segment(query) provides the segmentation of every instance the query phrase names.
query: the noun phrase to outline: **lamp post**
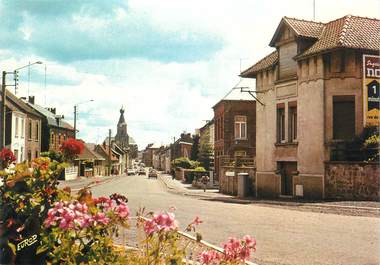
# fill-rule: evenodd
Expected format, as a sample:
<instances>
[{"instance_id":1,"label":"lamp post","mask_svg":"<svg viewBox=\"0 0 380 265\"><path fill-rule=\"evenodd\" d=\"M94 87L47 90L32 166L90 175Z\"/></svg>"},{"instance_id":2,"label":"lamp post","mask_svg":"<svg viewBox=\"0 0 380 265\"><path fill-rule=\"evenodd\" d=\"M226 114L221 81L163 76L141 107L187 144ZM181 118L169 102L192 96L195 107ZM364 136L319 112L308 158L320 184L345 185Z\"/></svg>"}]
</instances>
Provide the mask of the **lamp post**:
<instances>
[{"instance_id":1,"label":"lamp post","mask_svg":"<svg viewBox=\"0 0 380 265\"><path fill-rule=\"evenodd\" d=\"M76 103L74 106L74 139L76 139L76 135L77 129L76 129L77 113L77 106L81 104L92 102L95 100L92 99L87 101Z\"/></svg>"},{"instance_id":2,"label":"lamp post","mask_svg":"<svg viewBox=\"0 0 380 265\"><path fill-rule=\"evenodd\" d=\"M15 89L15 96L17 93L17 87L18 75L18 71L27 67L28 67L28 93L27 93L29 97L30 80L30 66L37 64L42 64L42 62L41 61L38 61L31 63L29 61L28 65L23 66L14 70Z\"/></svg>"},{"instance_id":3,"label":"lamp post","mask_svg":"<svg viewBox=\"0 0 380 265\"><path fill-rule=\"evenodd\" d=\"M1 124L0 133L1 137L0 142L0 148L6 147L5 146L5 126L6 122L5 121L6 101L6 87L10 85L6 85L6 78L7 74L12 74L14 75L15 85L14 83L15 89L15 93L16 95L17 85L17 79L18 81L17 75L18 77L17 72L22 69L28 67L35 64L42 64L42 62L41 61L37 61L33 63L30 63L29 61L28 65L23 66L16 69L12 72L8 72L4 71L2 73L2 97L1 108L1 112L0 117L1 115L1 119L0 126Z\"/></svg>"}]
</instances>

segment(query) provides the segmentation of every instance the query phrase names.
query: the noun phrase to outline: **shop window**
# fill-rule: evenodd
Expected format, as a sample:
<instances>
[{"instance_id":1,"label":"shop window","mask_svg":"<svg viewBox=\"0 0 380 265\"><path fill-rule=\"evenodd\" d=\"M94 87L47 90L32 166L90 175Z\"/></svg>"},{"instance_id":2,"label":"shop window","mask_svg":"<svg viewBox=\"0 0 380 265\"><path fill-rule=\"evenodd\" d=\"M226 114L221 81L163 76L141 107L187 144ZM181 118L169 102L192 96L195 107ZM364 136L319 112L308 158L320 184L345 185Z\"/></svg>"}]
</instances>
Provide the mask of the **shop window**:
<instances>
[{"instance_id":1,"label":"shop window","mask_svg":"<svg viewBox=\"0 0 380 265\"><path fill-rule=\"evenodd\" d=\"M333 140L348 140L352 139L355 135L355 96L334 96L333 99Z\"/></svg>"},{"instance_id":2,"label":"shop window","mask_svg":"<svg viewBox=\"0 0 380 265\"><path fill-rule=\"evenodd\" d=\"M235 116L235 139L247 139L247 117L245 116Z\"/></svg>"},{"instance_id":3,"label":"shop window","mask_svg":"<svg viewBox=\"0 0 380 265\"><path fill-rule=\"evenodd\" d=\"M277 110L277 142L280 143L281 143L285 142L285 108L283 107L278 107Z\"/></svg>"},{"instance_id":4,"label":"shop window","mask_svg":"<svg viewBox=\"0 0 380 265\"><path fill-rule=\"evenodd\" d=\"M297 106L290 106L289 109L289 140L290 142L294 142L297 141Z\"/></svg>"}]
</instances>

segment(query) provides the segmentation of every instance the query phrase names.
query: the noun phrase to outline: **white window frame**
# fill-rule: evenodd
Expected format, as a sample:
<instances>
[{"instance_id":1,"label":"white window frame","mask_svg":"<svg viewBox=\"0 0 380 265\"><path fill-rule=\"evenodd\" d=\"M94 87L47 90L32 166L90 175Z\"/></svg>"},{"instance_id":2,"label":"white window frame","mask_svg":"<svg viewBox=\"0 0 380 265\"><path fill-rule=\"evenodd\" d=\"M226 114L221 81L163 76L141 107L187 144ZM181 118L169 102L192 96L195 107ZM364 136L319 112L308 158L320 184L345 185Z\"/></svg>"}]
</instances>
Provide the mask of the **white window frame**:
<instances>
[{"instance_id":1,"label":"white window frame","mask_svg":"<svg viewBox=\"0 0 380 265\"><path fill-rule=\"evenodd\" d=\"M242 140L246 140L247 138L247 116L240 115L236 115L234 121L234 133L235 139Z\"/></svg>"},{"instance_id":2,"label":"white window frame","mask_svg":"<svg viewBox=\"0 0 380 265\"><path fill-rule=\"evenodd\" d=\"M15 119L15 138L18 138L19 134L19 117L16 116Z\"/></svg>"}]
</instances>

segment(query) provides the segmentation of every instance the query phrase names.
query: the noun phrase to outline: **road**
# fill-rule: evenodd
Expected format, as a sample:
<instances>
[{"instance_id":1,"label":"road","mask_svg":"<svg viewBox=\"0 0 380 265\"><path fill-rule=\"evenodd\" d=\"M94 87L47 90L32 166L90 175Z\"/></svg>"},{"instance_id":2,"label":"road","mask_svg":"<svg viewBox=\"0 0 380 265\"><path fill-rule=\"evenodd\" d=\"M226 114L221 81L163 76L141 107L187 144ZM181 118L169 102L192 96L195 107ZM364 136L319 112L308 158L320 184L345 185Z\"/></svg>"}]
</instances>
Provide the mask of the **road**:
<instances>
[{"instance_id":1,"label":"road","mask_svg":"<svg viewBox=\"0 0 380 265\"><path fill-rule=\"evenodd\" d=\"M348 216L310 212L297 211L266 206L236 204L210 201L168 193L161 180L149 179L145 176L124 176L92 188L93 196L109 195L116 192L127 196L129 200L128 204L134 214L140 206L153 211L166 210L172 207L176 207L175 214L182 228L191 222L196 215L204 221L199 230L203 234L203 239L217 245L232 236L240 237L246 234L254 236L257 241L257 249L253 261L259 264L269 265L276 264L350 264L354 265L363 264L380 264L380 218L355 216Z\"/></svg>"}]
</instances>

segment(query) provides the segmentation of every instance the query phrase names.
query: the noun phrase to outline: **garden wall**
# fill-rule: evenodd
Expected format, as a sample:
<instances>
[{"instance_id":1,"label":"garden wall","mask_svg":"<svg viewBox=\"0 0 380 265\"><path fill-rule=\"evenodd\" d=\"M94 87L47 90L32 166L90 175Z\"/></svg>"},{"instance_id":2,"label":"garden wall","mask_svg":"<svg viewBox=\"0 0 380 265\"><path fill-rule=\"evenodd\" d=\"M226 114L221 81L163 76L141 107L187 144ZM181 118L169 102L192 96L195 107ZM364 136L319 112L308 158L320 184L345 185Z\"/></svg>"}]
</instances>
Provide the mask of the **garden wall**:
<instances>
[{"instance_id":1,"label":"garden wall","mask_svg":"<svg viewBox=\"0 0 380 265\"><path fill-rule=\"evenodd\" d=\"M378 163L350 162L325 162L325 199L366 200L380 200L380 167Z\"/></svg>"}]
</instances>

